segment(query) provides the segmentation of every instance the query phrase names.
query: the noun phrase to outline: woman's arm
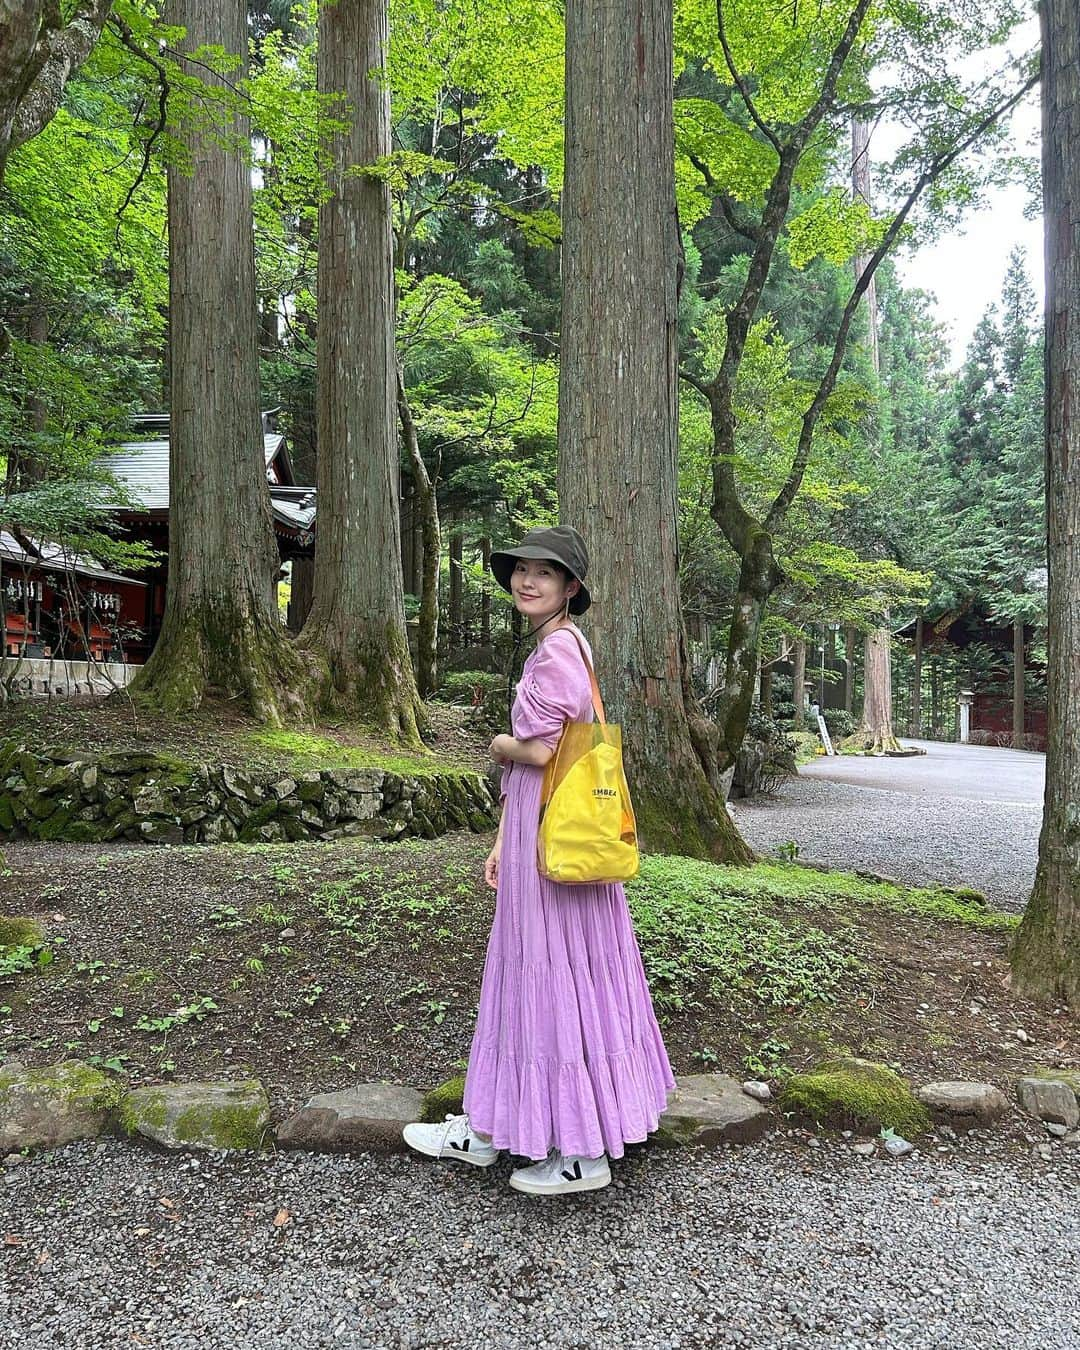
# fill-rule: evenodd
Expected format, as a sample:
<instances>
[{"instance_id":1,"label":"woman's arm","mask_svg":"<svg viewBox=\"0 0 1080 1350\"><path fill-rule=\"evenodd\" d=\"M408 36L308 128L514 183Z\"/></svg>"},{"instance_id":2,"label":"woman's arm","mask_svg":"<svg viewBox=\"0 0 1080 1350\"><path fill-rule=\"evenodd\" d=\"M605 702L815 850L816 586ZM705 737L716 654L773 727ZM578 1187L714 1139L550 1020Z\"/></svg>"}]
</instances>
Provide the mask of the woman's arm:
<instances>
[{"instance_id":1,"label":"woman's arm","mask_svg":"<svg viewBox=\"0 0 1080 1350\"><path fill-rule=\"evenodd\" d=\"M553 756L554 750L537 737L524 739L505 734L499 734L491 741L490 754L496 761L508 759L520 763L543 768Z\"/></svg>"}]
</instances>

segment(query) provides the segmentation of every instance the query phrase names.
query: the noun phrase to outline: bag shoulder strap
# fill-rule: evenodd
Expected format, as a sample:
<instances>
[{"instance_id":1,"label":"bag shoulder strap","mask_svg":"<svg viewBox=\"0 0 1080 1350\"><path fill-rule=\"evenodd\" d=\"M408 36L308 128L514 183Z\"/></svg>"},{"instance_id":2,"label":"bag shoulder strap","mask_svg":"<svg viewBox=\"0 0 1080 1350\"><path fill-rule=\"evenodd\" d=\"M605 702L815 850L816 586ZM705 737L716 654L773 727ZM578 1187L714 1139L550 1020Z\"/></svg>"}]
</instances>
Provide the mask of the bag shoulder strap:
<instances>
[{"instance_id":1,"label":"bag shoulder strap","mask_svg":"<svg viewBox=\"0 0 1080 1350\"><path fill-rule=\"evenodd\" d=\"M606 727L606 720L602 698L593 668L583 644L581 635L576 628L571 625L570 630L573 634L579 650L588 672L589 676L594 711L600 724Z\"/></svg>"}]
</instances>

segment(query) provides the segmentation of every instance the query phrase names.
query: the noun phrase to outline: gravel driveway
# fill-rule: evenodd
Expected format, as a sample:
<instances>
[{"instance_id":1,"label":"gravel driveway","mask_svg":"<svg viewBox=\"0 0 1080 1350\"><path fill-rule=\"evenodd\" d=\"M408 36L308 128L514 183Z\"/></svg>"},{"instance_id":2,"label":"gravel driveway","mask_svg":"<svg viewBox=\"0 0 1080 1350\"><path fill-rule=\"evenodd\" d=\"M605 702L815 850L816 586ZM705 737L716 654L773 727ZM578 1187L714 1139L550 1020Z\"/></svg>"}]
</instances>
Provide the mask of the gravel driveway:
<instances>
[{"instance_id":1,"label":"gravel driveway","mask_svg":"<svg viewBox=\"0 0 1080 1350\"><path fill-rule=\"evenodd\" d=\"M994 906L1014 911L1023 909L1033 882L1042 809L1042 757L1005 750L921 742L929 753L912 759L841 757L808 764L772 798L733 802L737 825L751 846L767 857L792 841L798 845L800 858L839 868L872 870L914 884L939 883L972 887L986 894Z\"/></svg>"},{"instance_id":2,"label":"gravel driveway","mask_svg":"<svg viewBox=\"0 0 1080 1350\"><path fill-rule=\"evenodd\" d=\"M841 1140L811 1148L782 1136L734 1151L639 1152L613 1165L613 1185L591 1195L544 1201L509 1191L505 1157L490 1173L403 1157L288 1155L178 1158L114 1142L72 1145L0 1173L0 1266L0 1350L147 1346L162 1350L259 1350L268 1347L606 1347L648 1350L753 1344L774 1347L961 1347L965 1350L1074 1350L1080 1342L1080 1216L1075 1201L1080 1159L1063 1145L1050 1168L997 1141L972 1141L901 1161L857 1158Z\"/></svg>"}]
</instances>

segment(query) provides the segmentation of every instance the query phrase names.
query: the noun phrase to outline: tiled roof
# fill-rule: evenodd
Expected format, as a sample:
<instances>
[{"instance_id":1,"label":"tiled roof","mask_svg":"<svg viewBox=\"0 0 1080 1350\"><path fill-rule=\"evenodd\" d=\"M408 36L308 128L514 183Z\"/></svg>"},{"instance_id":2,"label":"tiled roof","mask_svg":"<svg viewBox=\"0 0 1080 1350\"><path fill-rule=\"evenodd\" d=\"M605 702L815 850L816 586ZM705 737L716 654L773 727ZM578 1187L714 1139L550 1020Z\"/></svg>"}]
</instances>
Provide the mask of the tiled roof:
<instances>
[{"instance_id":1,"label":"tiled roof","mask_svg":"<svg viewBox=\"0 0 1080 1350\"><path fill-rule=\"evenodd\" d=\"M145 586L145 582L114 573L104 568L92 557L75 554L50 541L34 541L32 545L34 552L27 552L13 535L0 531L0 560L24 567L52 568L58 571L70 571L96 579Z\"/></svg>"},{"instance_id":2,"label":"tiled roof","mask_svg":"<svg viewBox=\"0 0 1080 1350\"><path fill-rule=\"evenodd\" d=\"M270 493L274 518L286 526L301 532L313 530L316 513L315 494L314 488L271 486Z\"/></svg>"},{"instance_id":3,"label":"tiled roof","mask_svg":"<svg viewBox=\"0 0 1080 1350\"><path fill-rule=\"evenodd\" d=\"M131 495L145 511L166 511L169 504L169 444L167 438L127 442L98 460L98 467L104 468L126 487ZM284 438L279 432L264 433L264 452L267 469L284 445Z\"/></svg>"}]
</instances>

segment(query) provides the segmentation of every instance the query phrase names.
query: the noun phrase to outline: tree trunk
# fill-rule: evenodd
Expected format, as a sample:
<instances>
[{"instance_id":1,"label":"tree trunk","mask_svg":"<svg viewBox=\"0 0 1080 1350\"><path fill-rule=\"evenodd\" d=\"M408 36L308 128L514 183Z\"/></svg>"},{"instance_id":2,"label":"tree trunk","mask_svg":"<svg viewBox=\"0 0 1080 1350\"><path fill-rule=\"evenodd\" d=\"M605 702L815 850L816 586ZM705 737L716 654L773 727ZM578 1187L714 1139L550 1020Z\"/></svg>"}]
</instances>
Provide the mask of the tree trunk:
<instances>
[{"instance_id":1,"label":"tree trunk","mask_svg":"<svg viewBox=\"0 0 1080 1350\"><path fill-rule=\"evenodd\" d=\"M462 578L463 546L460 511L454 510L451 514L451 524L449 534L449 632L448 652L460 651L464 644L463 619L463 595Z\"/></svg>"},{"instance_id":2,"label":"tree trunk","mask_svg":"<svg viewBox=\"0 0 1080 1350\"><path fill-rule=\"evenodd\" d=\"M854 675L856 644L856 633L853 627L847 626L845 630L845 665L844 688L844 708L847 713L852 714L854 705Z\"/></svg>"},{"instance_id":3,"label":"tree trunk","mask_svg":"<svg viewBox=\"0 0 1080 1350\"><path fill-rule=\"evenodd\" d=\"M489 589L485 586L481 592L480 601L480 644L485 647L490 646L492 640L491 627L491 597ZM491 551L491 539L486 535L481 538L481 559L482 571L485 578L489 573L489 567Z\"/></svg>"},{"instance_id":4,"label":"tree trunk","mask_svg":"<svg viewBox=\"0 0 1080 1350\"><path fill-rule=\"evenodd\" d=\"M142 700L174 715L194 709L211 692L239 701L260 719L278 725L286 714L301 711L302 671L279 620L275 580L280 562L272 526L259 400L258 332L249 158L235 147L194 139L180 126L173 133L188 140L193 173L168 169L168 201L171 371L169 573L162 630L152 654L130 690ZM166 22L186 29L185 48L211 43L240 55L246 71L247 9L242 0L170 0ZM246 119L238 117L233 128L242 146L249 140ZM203 66L191 71L208 84L221 82Z\"/></svg>"},{"instance_id":5,"label":"tree trunk","mask_svg":"<svg viewBox=\"0 0 1080 1350\"><path fill-rule=\"evenodd\" d=\"M806 728L806 644L803 639L799 639L794 643L792 686L794 709L794 728L800 731Z\"/></svg>"},{"instance_id":6,"label":"tree trunk","mask_svg":"<svg viewBox=\"0 0 1080 1350\"><path fill-rule=\"evenodd\" d=\"M893 732L892 699L891 650L892 636L890 627L886 625L868 632L864 640L864 695L862 719L858 734L865 749L874 755L901 750Z\"/></svg>"},{"instance_id":7,"label":"tree trunk","mask_svg":"<svg viewBox=\"0 0 1080 1350\"><path fill-rule=\"evenodd\" d=\"M563 338L560 367L558 493L562 520L581 529L591 552L590 586L598 597L586 619L612 721L623 723L626 763L643 843L649 848L740 862L752 857L725 811L719 772L718 729L703 717L693 695L679 598L677 516L677 273L681 252L674 192L672 105L672 12L670 0L635 0L629 9L571 0L566 5L566 169L563 202Z\"/></svg>"},{"instance_id":8,"label":"tree trunk","mask_svg":"<svg viewBox=\"0 0 1080 1350\"><path fill-rule=\"evenodd\" d=\"M934 739L941 739L941 664L939 658L932 658L931 663L931 732Z\"/></svg>"},{"instance_id":9,"label":"tree trunk","mask_svg":"<svg viewBox=\"0 0 1080 1350\"><path fill-rule=\"evenodd\" d=\"M112 0L81 0L72 8L64 7L69 15L65 23L60 5L42 0L18 0L0 5L0 184L11 150L41 132L60 107L68 82L89 56L97 42L112 5Z\"/></svg>"},{"instance_id":10,"label":"tree trunk","mask_svg":"<svg viewBox=\"0 0 1080 1350\"><path fill-rule=\"evenodd\" d=\"M430 697L437 687L437 667L439 604L438 588L441 553L441 534L437 496L419 449L417 432L404 384L403 375L399 366L396 377L397 385L398 410L407 452L412 467L414 486L414 513L419 519L422 531L421 572L418 589L420 604L417 638L417 685L421 697Z\"/></svg>"},{"instance_id":11,"label":"tree trunk","mask_svg":"<svg viewBox=\"0 0 1080 1350\"><path fill-rule=\"evenodd\" d=\"M39 392L28 393L25 403L24 436L12 439L8 445L5 491L10 494L27 491L48 477L48 465L41 453L48 415L46 405ZM33 288L28 297L29 310L26 326L26 341L33 346L45 346L49 335L49 317L44 298Z\"/></svg>"},{"instance_id":12,"label":"tree trunk","mask_svg":"<svg viewBox=\"0 0 1080 1350\"><path fill-rule=\"evenodd\" d=\"M916 737L921 737L923 733L922 720L922 679L924 644L924 621L921 614L916 619L911 705L911 734Z\"/></svg>"},{"instance_id":13,"label":"tree trunk","mask_svg":"<svg viewBox=\"0 0 1080 1350\"><path fill-rule=\"evenodd\" d=\"M1046 406L1048 535L1048 609L1047 628L1048 728L1045 802L1035 886L1015 943L1012 959L1014 985L1023 992L1080 1003L1080 735L1080 683L1075 676L1080 664L1080 471L1080 243L1075 226L1080 216L1080 11L1073 0L1045 0L1041 8L1043 67L1043 169L1046 275Z\"/></svg>"},{"instance_id":14,"label":"tree trunk","mask_svg":"<svg viewBox=\"0 0 1080 1350\"><path fill-rule=\"evenodd\" d=\"M301 632L310 612L313 592L314 568L314 560L309 558L294 558L292 564L292 580L287 619L288 626L293 635Z\"/></svg>"},{"instance_id":15,"label":"tree trunk","mask_svg":"<svg viewBox=\"0 0 1080 1350\"><path fill-rule=\"evenodd\" d=\"M1013 674L1012 743L1015 749L1023 749L1025 742L1025 644L1024 623L1021 618L1015 618L1013 625Z\"/></svg>"},{"instance_id":16,"label":"tree trunk","mask_svg":"<svg viewBox=\"0 0 1080 1350\"><path fill-rule=\"evenodd\" d=\"M349 130L335 139L326 199L319 209L318 304L318 530L312 610L299 642L321 664L321 708L366 722L403 744L419 745L425 721L414 678L405 624L404 589L399 566L386 563L400 558L392 233L388 184L356 171L390 152L389 89L384 77L387 47L387 0L341 0L318 10L318 89L324 97L341 91L348 102Z\"/></svg>"},{"instance_id":17,"label":"tree trunk","mask_svg":"<svg viewBox=\"0 0 1080 1350\"><path fill-rule=\"evenodd\" d=\"M771 662L763 662L761 673L761 710L764 716L772 718L773 714L773 668Z\"/></svg>"}]
</instances>

